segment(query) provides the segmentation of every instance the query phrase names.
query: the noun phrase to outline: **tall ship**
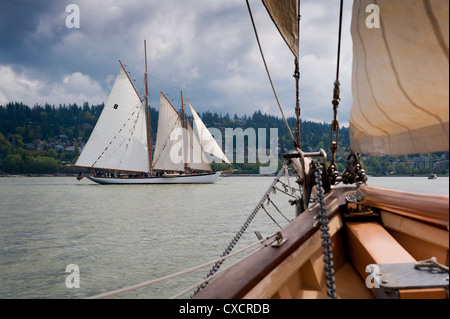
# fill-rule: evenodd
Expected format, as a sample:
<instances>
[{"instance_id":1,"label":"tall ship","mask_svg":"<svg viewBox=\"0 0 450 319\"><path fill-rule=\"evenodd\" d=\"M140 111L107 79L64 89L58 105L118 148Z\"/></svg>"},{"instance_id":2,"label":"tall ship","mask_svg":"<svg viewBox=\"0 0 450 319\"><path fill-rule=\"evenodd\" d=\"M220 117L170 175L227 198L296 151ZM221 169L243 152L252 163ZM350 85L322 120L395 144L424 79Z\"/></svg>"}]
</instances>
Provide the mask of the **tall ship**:
<instances>
[{"instance_id":1,"label":"tall ship","mask_svg":"<svg viewBox=\"0 0 450 319\"><path fill-rule=\"evenodd\" d=\"M194 120L194 129L185 116L183 95L181 91L181 112L178 112L162 92L160 94L159 114L155 150L152 156L151 131L149 113L147 61L145 57L145 99L140 97L121 61L120 68L107 101L90 137L74 166L87 168L91 168L91 174L85 177L99 184L204 184L214 183L221 177L222 171L213 171L207 158L205 152L230 165L230 162L191 104L186 99ZM76 179L84 178L84 173L80 173ZM146 52L146 41L144 47Z\"/></svg>"}]
</instances>

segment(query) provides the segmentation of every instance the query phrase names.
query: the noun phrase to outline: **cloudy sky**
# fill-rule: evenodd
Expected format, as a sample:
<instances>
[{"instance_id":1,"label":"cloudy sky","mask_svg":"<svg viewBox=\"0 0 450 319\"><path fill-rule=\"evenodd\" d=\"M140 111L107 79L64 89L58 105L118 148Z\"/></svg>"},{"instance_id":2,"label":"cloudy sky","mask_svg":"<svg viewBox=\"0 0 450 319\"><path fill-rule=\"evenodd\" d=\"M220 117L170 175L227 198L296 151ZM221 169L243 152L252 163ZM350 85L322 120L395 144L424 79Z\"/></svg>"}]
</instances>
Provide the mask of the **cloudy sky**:
<instances>
[{"instance_id":1,"label":"cloudy sky","mask_svg":"<svg viewBox=\"0 0 450 319\"><path fill-rule=\"evenodd\" d=\"M163 91L176 106L180 105L180 89L200 113L207 110L224 114L250 115L257 110L278 116L280 113L267 78L255 38L245 0L0 0L0 106L12 101L19 101L29 105L48 103L54 105L86 102L97 104L105 101L119 68L119 59L125 64L139 92L143 92L144 52L143 40L147 40L147 49L151 107L158 107L159 91ZM302 0L300 48L301 61L301 97L302 119L330 122L332 118L331 99L335 75L339 4L338 0ZM279 35L260 0L250 0L259 35L272 77L286 115L294 117L295 91L293 56ZM346 122L351 104L351 60L350 13L352 1L347 0L344 16L344 38L341 66L342 100L339 112L342 124ZM76 4L80 11L80 28L67 28L66 19L73 12L65 12L68 4Z\"/></svg>"}]
</instances>

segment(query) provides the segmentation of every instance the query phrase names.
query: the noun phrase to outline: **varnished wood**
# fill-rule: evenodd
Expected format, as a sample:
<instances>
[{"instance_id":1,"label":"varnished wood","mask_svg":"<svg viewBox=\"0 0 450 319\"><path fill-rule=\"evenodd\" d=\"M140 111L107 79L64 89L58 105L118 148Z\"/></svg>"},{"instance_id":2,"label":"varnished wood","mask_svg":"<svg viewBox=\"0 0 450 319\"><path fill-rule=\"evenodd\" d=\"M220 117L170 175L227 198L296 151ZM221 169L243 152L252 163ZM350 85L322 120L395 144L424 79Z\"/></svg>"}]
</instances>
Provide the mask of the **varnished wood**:
<instances>
[{"instance_id":1,"label":"varnished wood","mask_svg":"<svg viewBox=\"0 0 450 319\"><path fill-rule=\"evenodd\" d=\"M448 230L449 224L449 195L436 195L432 194L418 193L369 187L370 186L362 186L358 189L363 193L364 197L360 203L365 205L374 207L425 222L436 225Z\"/></svg>"},{"instance_id":2,"label":"varnished wood","mask_svg":"<svg viewBox=\"0 0 450 319\"><path fill-rule=\"evenodd\" d=\"M281 231L284 238L289 239L282 246L276 248L269 246L236 265L225 270L223 274L198 293L194 298L203 299L238 299L242 298L269 273L295 251L299 247L309 239L319 228L317 221L314 217L319 211L319 207L316 205L303 213L295 219ZM345 204L345 196L355 191L355 187L344 187L335 189L329 194L327 210L330 218L338 213L339 206Z\"/></svg>"}]
</instances>

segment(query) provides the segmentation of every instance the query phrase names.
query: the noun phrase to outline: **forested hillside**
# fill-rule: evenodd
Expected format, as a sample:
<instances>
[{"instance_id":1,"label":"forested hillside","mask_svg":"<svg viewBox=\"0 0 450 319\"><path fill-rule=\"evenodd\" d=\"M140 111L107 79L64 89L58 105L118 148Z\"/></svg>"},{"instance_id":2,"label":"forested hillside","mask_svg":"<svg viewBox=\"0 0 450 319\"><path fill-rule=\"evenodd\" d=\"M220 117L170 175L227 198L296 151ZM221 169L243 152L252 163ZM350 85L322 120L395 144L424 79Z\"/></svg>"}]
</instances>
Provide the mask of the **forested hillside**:
<instances>
[{"instance_id":1,"label":"forested hillside","mask_svg":"<svg viewBox=\"0 0 450 319\"><path fill-rule=\"evenodd\" d=\"M68 166L74 163L80 152L80 148L86 143L102 110L104 105L75 104L67 105L36 105L31 107L20 103L10 103L0 107L0 174L76 174L79 169ZM408 175L428 174L432 172L442 174L448 174L448 152L435 154L425 154L406 157L376 157L368 156L362 157L365 167L369 174L379 175L394 174ZM242 116L205 112L200 115L207 127L213 127L218 129L224 134L226 128L233 129L239 128L248 129L266 128L269 135L269 128L278 128L279 148L279 158L283 153L292 149L292 143L287 130L282 119L272 115L264 114L259 111L250 116ZM304 151L313 151L322 148L329 152L330 124L304 121L301 124L301 134ZM340 170L344 169L349 146L348 128L340 128L338 156L338 165ZM260 163L247 163L233 164L238 173L258 173ZM151 107L150 112L153 140L157 128L158 112ZM289 118L288 122L293 130L295 124L295 118ZM215 164L216 168L220 168L220 164Z\"/></svg>"}]
</instances>

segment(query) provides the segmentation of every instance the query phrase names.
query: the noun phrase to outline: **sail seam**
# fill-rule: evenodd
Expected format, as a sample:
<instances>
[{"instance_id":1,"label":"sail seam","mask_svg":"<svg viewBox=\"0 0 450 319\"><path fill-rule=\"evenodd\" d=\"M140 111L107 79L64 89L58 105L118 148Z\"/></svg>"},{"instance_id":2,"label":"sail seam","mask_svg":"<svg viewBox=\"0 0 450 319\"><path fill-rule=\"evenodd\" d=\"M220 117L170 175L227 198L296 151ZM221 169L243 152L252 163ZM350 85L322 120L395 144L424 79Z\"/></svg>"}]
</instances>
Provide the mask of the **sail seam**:
<instances>
[{"instance_id":1,"label":"sail seam","mask_svg":"<svg viewBox=\"0 0 450 319\"><path fill-rule=\"evenodd\" d=\"M360 19L357 19L357 34L362 47L363 48L365 65L367 66L367 55L366 50L362 37L360 33ZM362 108L361 107L357 108L360 110L361 114L367 122L370 125L374 128L377 129L387 135L389 134L381 128L373 124L369 119L364 113ZM361 105L360 97L359 93L357 96L358 100L358 104ZM356 59L356 69L359 69L360 65ZM361 7L359 7L358 17L362 16L361 15ZM373 96L373 89L369 82L370 89L372 93ZM355 81L357 86L359 86L359 81ZM368 134L367 130L362 130L365 131L367 135ZM358 72L355 73L358 74Z\"/></svg>"},{"instance_id":2,"label":"sail seam","mask_svg":"<svg viewBox=\"0 0 450 319\"><path fill-rule=\"evenodd\" d=\"M413 144L415 144L415 142L410 128L403 124L391 118L380 106L376 97L376 95L374 92L374 88L371 79L369 75L369 71L367 68L367 59L364 59L365 68L365 72L368 84L370 88L370 92L374 103L376 107L385 117L387 119L393 123L404 128L408 133ZM367 52L360 33L360 29L358 27L358 34L361 40L362 47L364 52L364 56L367 57ZM389 141L391 138L390 134L381 129L384 132L388 139ZM388 143L390 149L392 143ZM414 145L414 148L417 149L416 145ZM389 152L392 152L391 148Z\"/></svg>"},{"instance_id":3,"label":"sail seam","mask_svg":"<svg viewBox=\"0 0 450 319\"><path fill-rule=\"evenodd\" d=\"M444 132L445 134L445 129L442 128L444 124L440 118L435 114L427 110L413 101L413 100L406 91L400 79L400 77L397 68L395 67L394 60L392 53L389 46L382 17L380 17L381 30L382 34L383 40L385 44L389 58L390 64L395 76L396 81L400 90L412 106L430 116L436 119L441 125L441 127Z\"/></svg>"},{"instance_id":4,"label":"sail seam","mask_svg":"<svg viewBox=\"0 0 450 319\"><path fill-rule=\"evenodd\" d=\"M445 42L445 40L434 13L433 10L430 0L423 0L424 5L426 10L425 11L429 19L438 43L442 49L445 56L446 56L447 60L449 60L449 49Z\"/></svg>"}]
</instances>

